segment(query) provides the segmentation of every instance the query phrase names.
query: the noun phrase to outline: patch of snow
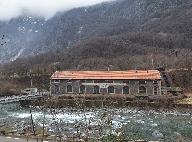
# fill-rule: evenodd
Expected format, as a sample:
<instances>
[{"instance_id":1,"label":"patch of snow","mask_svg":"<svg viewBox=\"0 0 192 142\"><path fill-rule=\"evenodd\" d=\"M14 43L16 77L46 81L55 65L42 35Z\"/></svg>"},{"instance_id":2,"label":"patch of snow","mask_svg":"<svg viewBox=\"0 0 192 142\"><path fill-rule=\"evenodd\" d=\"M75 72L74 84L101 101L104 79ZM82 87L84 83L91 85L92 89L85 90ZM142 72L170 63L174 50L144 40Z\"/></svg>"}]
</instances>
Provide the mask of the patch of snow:
<instances>
[{"instance_id":1,"label":"patch of snow","mask_svg":"<svg viewBox=\"0 0 192 142\"><path fill-rule=\"evenodd\" d=\"M164 135L160 132L157 130L155 130L152 134L153 137L162 139L163 137L164 139Z\"/></svg>"},{"instance_id":2,"label":"patch of snow","mask_svg":"<svg viewBox=\"0 0 192 142\"><path fill-rule=\"evenodd\" d=\"M19 27L16 29L20 32L25 32L26 31L25 27Z\"/></svg>"},{"instance_id":3,"label":"patch of snow","mask_svg":"<svg viewBox=\"0 0 192 142\"><path fill-rule=\"evenodd\" d=\"M32 32L34 30L30 29L29 28L28 32Z\"/></svg>"},{"instance_id":4,"label":"patch of snow","mask_svg":"<svg viewBox=\"0 0 192 142\"><path fill-rule=\"evenodd\" d=\"M168 35L168 34L163 32L159 32L159 35L163 37L167 37Z\"/></svg>"},{"instance_id":5,"label":"patch of snow","mask_svg":"<svg viewBox=\"0 0 192 142\"><path fill-rule=\"evenodd\" d=\"M138 120L134 121L140 124L145 124L145 121L141 120Z\"/></svg>"},{"instance_id":6,"label":"patch of snow","mask_svg":"<svg viewBox=\"0 0 192 142\"><path fill-rule=\"evenodd\" d=\"M76 33L81 34L82 32L84 27L82 26L78 29L80 30Z\"/></svg>"},{"instance_id":7,"label":"patch of snow","mask_svg":"<svg viewBox=\"0 0 192 142\"><path fill-rule=\"evenodd\" d=\"M66 46L67 49L70 48L71 42L72 41L69 41L67 47Z\"/></svg>"},{"instance_id":8,"label":"patch of snow","mask_svg":"<svg viewBox=\"0 0 192 142\"><path fill-rule=\"evenodd\" d=\"M23 53L24 49L21 49L18 53L17 55L10 59L10 61L14 61L19 58L22 53Z\"/></svg>"},{"instance_id":9,"label":"patch of snow","mask_svg":"<svg viewBox=\"0 0 192 142\"><path fill-rule=\"evenodd\" d=\"M40 31L36 30L35 33L38 33Z\"/></svg>"},{"instance_id":10,"label":"patch of snow","mask_svg":"<svg viewBox=\"0 0 192 142\"><path fill-rule=\"evenodd\" d=\"M151 125L151 126L156 127L159 125L155 123L154 123L152 124Z\"/></svg>"}]
</instances>

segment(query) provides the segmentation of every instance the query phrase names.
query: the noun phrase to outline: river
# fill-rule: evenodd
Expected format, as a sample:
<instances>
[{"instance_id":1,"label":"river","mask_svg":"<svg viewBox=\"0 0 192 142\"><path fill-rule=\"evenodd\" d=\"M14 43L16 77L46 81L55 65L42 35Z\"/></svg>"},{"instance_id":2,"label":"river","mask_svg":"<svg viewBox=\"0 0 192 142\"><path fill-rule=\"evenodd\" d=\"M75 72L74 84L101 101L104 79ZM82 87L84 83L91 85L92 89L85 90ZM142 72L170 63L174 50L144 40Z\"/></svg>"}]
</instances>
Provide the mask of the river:
<instances>
[{"instance_id":1,"label":"river","mask_svg":"<svg viewBox=\"0 0 192 142\"><path fill-rule=\"evenodd\" d=\"M20 107L19 104L8 104L4 105L0 104L0 124L1 128L6 129L10 129L18 132L23 130L21 129L27 128L31 126L31 113L33 118L36 128L42 128L44 121L47 132L51 134L55 133L67 136L75 135L78 136L88 135L91 137L98 137L102 135L112 134L120 136L125 136L131 140L132 139L158 140L168 142L173 142L177 139L182 139L187 142L192 142L192 110L185 109L181 110L177 110L173 109L169 110L163 109L156 110L150 109L144 109L131 107L123 108L91 108L83 109L65 108L52 110L48 110L43 111L39 108L33 108L30 115L30 109ZM42 120L45 116L45 121Z\"/></svg>"}]
</instances>

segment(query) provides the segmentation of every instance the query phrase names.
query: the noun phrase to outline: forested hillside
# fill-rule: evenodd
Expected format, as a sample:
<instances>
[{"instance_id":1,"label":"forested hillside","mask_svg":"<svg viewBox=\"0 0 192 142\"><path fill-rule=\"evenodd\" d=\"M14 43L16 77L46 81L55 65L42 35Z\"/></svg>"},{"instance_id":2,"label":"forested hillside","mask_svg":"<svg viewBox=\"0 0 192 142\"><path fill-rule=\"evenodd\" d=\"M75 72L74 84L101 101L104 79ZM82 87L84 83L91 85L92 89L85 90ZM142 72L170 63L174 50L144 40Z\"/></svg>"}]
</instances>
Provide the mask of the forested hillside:
<instances>
[{"instance_id":1,"label":"forested hillside","mask_svg":"<svg viewBox=\"0 0 192 142\"><path fill-rule=\"evenodd\" d=\"M69 48L78 42L80 42L96 38L107 38L111 36L118 36L124 34L134 36L131 40L138 40L139 36L135 37L136 33L141 33L146 39L139 39L139 42L150 42L151 38L155 36L157 40L167 41L162 46L161 44L155 45L152 43L147 43L157 47L170 48L190 48L191 40L191 17L192 13L190 0L119 0L117 1L109 2L89 7L77 8L63 13L59 13L48 21L41 17L36 17L24 15L24 16L5 22L0 22L0 31L5 37L4 41L8 43L1 48L0 59L2 63L12 61L14 61L19 58L32 56L47 52L51 50L52 51Z\"/></svg>"},{"instance_id":2,"label":"forested hillside","mask_svg":"<svg viewBox=\"0 0 192 142\"><path fill-rule=\"evenodd\" d=\"M57 70L106 70L110 67L111 70L144 69L154 68L163 66L169 69L191 69L192 51L192 2L189 0L119 0L89 7L77 8L64 13L59 13L51 19L47 20L42 19L41 26L38 26L38 34L27 43L26 43L21 56L9 63L2 65L2 72L6 72L6 74L11 74L15 73L22 74L26 74L30 71L38 74L45 73L51 73ZM23 38L24 43L27 42Z\"/></svg>"}]
</instances>

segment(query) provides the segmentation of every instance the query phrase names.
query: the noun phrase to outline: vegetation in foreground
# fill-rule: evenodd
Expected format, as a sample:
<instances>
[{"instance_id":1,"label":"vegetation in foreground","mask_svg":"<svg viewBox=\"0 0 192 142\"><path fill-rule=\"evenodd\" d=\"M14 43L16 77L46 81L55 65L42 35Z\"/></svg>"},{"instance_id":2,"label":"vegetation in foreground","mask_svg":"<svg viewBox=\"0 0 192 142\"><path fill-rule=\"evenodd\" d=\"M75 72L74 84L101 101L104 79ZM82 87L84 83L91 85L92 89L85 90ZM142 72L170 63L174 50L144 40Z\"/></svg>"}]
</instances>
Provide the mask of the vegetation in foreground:
<instances>
[{"instance_id":1,"label":"vegetation in foreground","mask_svg":"<svg viewBox=\"0 0 192 142\"><path fill-rule=\"evenodd\" d=\"M31 116L33 116L24 119L14 120L16 122L21 120L26 123L17 122L23 124L20 126L9 127L9 132L6 131L6 135L16 135L14 136L33 138L41 140L56 139L60 142L67 141L101 141L105 142L116 141L123 141L143 139L148 140L155 140L173 142L171 141L176 140L183 142L183 140L188 140L192 139L191 135L192 129L190 124L191 120L189 118L192 116L188 114L187 110L165 109L153 109L146 107L137 108L127 107L116 108L115 105L110 107L86 107L78 101L75 100L77 109L73 107L61 108L42 106L37 107L32 109ZM35 118L35 109L42 112L41 118ZM75 120L73 118L67 119L71 115ZM36 127L33 130L33 125Z\"/></svg>"}]
</instances>

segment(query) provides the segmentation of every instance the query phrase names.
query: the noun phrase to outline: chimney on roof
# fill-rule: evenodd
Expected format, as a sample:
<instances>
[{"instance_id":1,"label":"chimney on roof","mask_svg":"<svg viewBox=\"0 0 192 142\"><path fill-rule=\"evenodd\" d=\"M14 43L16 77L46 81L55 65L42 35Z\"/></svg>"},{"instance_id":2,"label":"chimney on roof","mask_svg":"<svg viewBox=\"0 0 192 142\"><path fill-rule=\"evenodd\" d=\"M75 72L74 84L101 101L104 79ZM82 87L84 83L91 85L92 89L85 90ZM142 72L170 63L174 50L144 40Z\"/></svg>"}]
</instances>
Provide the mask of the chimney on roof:
<instances>
[{"instance_id":1,"label":"chimney on roof","mask_svg":"<svg viewBox=\"0 0 192 142\"><path fill-rule=\"evenodd\" d=\"M81 65L77 65L77 66L76 70L79 71L81 67Z\"/></svg>"},{"instance_id":2,"label":"chimney on roof","mask_svg":"<svg viewBox=\"0 0 192 142\"><path fill-rule=\"evenodd\" d=\"M112 67L115 67L112 65L108 65L107 68L108 71L110 71Z\"/></svg>"},{"instance_id":3,"label":"chimney on roof","mask_svg":"<svg viewBox=\"0 0 192 142\"><path fill-rule=\"evenodd\" d=\"M148 69L147 72L148 73L149 73Z\"/></svg>"}]
</instances>

